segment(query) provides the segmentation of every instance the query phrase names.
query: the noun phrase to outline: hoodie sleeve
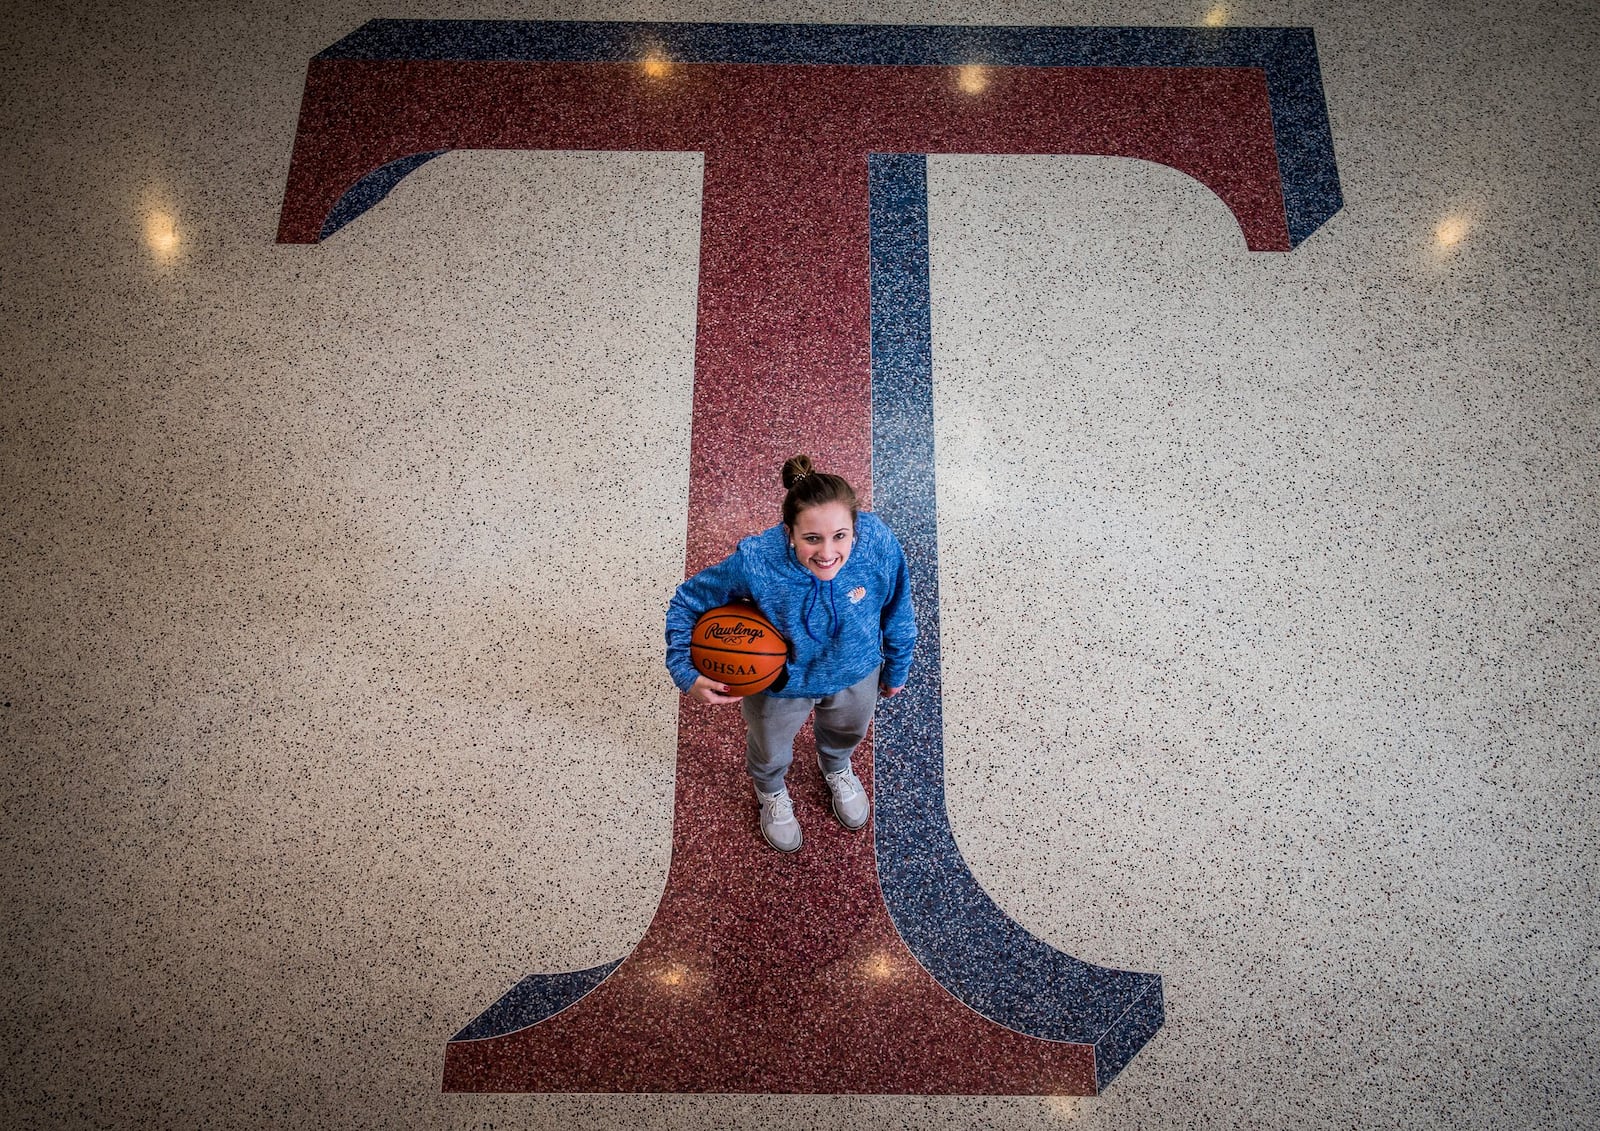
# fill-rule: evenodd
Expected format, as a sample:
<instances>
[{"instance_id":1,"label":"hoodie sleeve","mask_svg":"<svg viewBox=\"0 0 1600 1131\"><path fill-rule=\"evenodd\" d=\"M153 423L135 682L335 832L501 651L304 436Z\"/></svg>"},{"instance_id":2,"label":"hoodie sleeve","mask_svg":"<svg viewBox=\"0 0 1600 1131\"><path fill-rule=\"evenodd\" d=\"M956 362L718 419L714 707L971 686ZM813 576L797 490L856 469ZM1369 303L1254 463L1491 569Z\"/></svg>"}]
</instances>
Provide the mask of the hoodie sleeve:
<instances>
[{"instance_id":1,"label":"hoodie sleeve","mask_svg":"<svg viewBox=\"0 0 1600 1131\"><path fill-rule=\"evenodd\" d=\"M700 616L707 611L735 600L751 600L751 589L740 555L737 551L726 559L692 576L679 585L669 603L666 618L666 665L674 683L681 692L687 693L699 675L690 658L690 643L693 629Z\"/></svg>"},{"instance_id":2,"label":"hoodie sleeve","mask_svg":"<svg viewBox=\"0 0 1600 1131\"><path fill-rule=\"evenodd\" d=\"M885 662L881 682L889 689L904 686L908 678L917 631L908 566L898 540L889 532L886 565L891 576L888 595L882 612L883 643Z\"/></svg>"}]
</instances>

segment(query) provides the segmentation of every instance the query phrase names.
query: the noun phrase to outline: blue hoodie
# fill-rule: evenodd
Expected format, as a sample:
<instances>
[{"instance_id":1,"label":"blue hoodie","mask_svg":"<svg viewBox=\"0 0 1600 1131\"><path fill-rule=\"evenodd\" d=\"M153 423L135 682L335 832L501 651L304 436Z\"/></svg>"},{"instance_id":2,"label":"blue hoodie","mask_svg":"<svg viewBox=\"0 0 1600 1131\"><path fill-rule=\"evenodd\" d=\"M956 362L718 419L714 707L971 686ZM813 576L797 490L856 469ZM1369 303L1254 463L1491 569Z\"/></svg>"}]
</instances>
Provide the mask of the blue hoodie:
<instances>
[{"instance_id":1,"label":"blue hoodie","mask_svg":"<svg viewBox=\"0 0 1600 1131\"><path fill-rule=\"evenodd\" d=\"M782 524L741 540L733 555L682 582L672 598L666 616L667 667L679 691L688 692L698 675L688 652L694 624L704 612L732 601L752 601L789 642L788 680L773 697L821 699L858 683L882 664L881 683L890 688L903 686L908 677L916 631L909 574L900 545L888 527L871 512L858 514L855 544L846 563L832 581L821 581L798 561Z\"/></svg>"}]
</instances>

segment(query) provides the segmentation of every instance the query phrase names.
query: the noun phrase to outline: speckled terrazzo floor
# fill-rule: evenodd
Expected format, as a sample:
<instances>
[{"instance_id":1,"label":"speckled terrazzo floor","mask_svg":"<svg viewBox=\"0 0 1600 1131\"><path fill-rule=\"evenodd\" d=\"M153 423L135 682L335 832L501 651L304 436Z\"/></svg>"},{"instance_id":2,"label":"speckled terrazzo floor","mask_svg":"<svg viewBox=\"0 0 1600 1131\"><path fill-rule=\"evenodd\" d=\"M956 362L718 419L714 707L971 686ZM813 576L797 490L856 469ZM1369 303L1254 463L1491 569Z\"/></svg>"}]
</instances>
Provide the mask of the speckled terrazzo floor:
<instances>
[{"instance_id":1,"label":"speckled terrazzo floor","mask_svg":"<svg viewBox=\"0 0 1600 1131\"><path fill-rule=\"evenodd\" d=\"M1596 378L1596 17L1581 4L1529 11L1090 6L461 9L412 3L400 9L261 7L249 18L160 6L34 10L14 19L8 45L0 451L0 829L5 1127L1464 1127L1581 1127L1600 1122L1600 833L1599 417ZM685 568L766 503L763 482L691 485L691 421L710 334L697 324L705 161L698 153L452 152L421 166L345 230L314 247L275 243L308 59L373 17L615 20L1312 27L1345 205L1290 253L1246 252L1239 222L1207 188L1166 166L1102 157L932 155L926 171L933 422L937 516L942 732L950 829L980 888L1035 938L1087 961L1161 976L1166 1019L1100 1096L468 1095L441 1091L449 1039L528 974L597 968L639 945L668 883L679 735L715 734L715 719L681 712L658 656L663 604ZM802 986L788 1001L798 1031L825 1006ZM833 964L830 984L877 993L850 963Z\"/></svg>"}]
</instances>

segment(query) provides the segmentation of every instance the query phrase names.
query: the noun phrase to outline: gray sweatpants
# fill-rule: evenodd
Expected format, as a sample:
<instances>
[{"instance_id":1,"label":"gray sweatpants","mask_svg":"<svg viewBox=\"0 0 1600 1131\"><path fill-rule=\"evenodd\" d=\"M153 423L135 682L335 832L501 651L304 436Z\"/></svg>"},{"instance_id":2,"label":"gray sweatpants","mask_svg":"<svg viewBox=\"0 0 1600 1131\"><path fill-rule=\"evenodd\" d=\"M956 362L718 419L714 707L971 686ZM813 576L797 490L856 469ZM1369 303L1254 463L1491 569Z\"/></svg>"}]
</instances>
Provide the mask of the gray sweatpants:
<instances>
[{"instance_id":1,"label":"gray sweatpants","mask_svg":"<svg viewBox=\"0 0 1600 1131\"><path fill-rule=\"evenodd\" d=\"M814 726L820 766L825 774L850 767L852 753L867 732L879 695L879 669L856 684L821 699L771 697L761 692L742 699L741 710L747 726L747 767L759 790L771 794L784 788L784 778L793 760L793 741L814 707L816 716Z\"/></svg>"}]
</instances>

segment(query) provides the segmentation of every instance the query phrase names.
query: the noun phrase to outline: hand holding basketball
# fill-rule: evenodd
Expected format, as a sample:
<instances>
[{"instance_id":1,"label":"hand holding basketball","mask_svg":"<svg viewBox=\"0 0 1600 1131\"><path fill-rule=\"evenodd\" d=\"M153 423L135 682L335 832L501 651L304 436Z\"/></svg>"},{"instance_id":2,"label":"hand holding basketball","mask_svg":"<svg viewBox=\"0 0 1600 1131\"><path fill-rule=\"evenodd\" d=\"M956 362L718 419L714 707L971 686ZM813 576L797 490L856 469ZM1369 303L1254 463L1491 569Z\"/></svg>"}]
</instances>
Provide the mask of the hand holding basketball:
<instances>
[{"instance_id":1,"label":"hand holding basketball","mask_svg":"<svg viewBox=\"0 0 1600 1131\"><path fill-rule=\"evenodd\" d=\"M690 697L709 704L721 704L739 702L739 697L731 694L727 686L700 675L686 694Z\"/></svg>"}]
</instances>

